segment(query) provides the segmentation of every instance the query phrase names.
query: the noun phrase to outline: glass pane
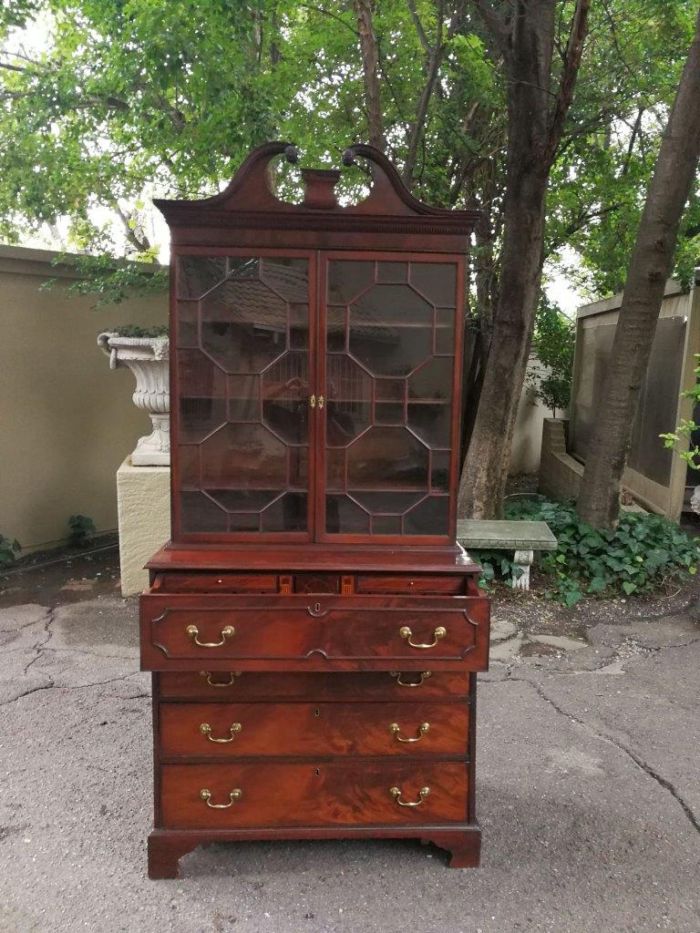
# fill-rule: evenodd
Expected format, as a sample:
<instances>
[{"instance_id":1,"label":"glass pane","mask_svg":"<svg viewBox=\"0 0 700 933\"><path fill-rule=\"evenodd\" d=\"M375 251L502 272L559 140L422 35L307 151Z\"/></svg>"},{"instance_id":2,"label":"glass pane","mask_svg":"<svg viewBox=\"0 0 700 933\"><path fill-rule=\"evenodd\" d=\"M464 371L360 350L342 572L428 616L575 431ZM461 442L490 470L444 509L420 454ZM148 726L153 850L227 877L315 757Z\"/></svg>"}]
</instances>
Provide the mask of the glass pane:
<instances>
[{"instance_id":1,"label":"glass pane","mask_svg":"<svg viewBox=\"0 0 700 933\"><path fill-rule=\"evenodd\" d=\"M308 452L309 340L308 261L282 258L182 256L178 264L178 306L178 329L181 346L177 358L180 477L186 490L181 493L182 532L211 532L306 531L308 527Z\"/></svg>"},{"instance_id":2,"label":"glass pane","mask_svg":"<svg viewBox=\"0 0 700 933\"><path fill-rule=\"evenodd\" d=\"M440 494L448 489L453 409L454 335L457 278L455 264L400 261L357 263L347 260L328 263L328 317L326 490L326 531L332 533L384 535L408 534L445 536L448 530L449 498Z\"/></svg>"},{"instance_id":3,"label":"glass pane","mask_svg":"<svg viewBox=\"0 0 700 933\"><path fill-rule=\"evenodd\" d=\"M416 262L411 264L410 282L432 305L455 308L456 304L456 265L451 263Z\"/></svg>"},{"instance_id":4,"label":"glass pane","mask_svg":"<svg viewBox=\"0 0 700 933\"><path fill-rule=\"evenodd\" d=\"M436 497L431 496L419 504L404 517L404 531L408 534L417 534L434 535L445 534L448 526L448 506L449 500L447 496Z\"/></svg>"}]
</instances>

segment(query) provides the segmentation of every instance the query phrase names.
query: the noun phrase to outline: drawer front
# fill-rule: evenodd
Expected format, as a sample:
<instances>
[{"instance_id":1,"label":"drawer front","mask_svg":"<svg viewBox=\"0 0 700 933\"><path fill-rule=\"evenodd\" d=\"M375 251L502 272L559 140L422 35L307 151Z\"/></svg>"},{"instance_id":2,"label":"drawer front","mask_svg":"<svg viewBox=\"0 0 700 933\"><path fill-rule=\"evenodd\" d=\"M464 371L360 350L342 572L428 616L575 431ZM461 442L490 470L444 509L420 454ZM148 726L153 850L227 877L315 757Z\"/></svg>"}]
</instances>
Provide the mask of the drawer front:
<instances>
[{"instance_id":1,"label":"drawer front","mask_svg":"<svg viewBox=\"0 0 700 933\"><path fill-rule=\"evenodd\" d=\"M278 575L268 574L214 573L210 572L190 573L181 573L171 572L159 574L153 588L174 593L222 593L243 594L247 593L256 594L277 593L279 589Z\"/></svg>"},{"instance_id":2,"label":"drawer front","mask_svg":"<svg viewBox=\"0 0 700 933\"><path fill-rule=\"evenodd\" d=\"M162 703L159 707L161 756L213 757L278 756L375 756L466 755L468 735L468 709L466 703L437 704L365 703L346 703L231 703L188 704Z\"/></svg>"},{"instance_id":3,"label":"drawer front","mask_svg":"<svg viewBox=\"0 0 700 933\"><path fill-rule=\"evenodd\" d=\"M441 662L459 662L465 669L478 670L486 667L488 647L488 600L466 597L324 597L294 596L273 598L261 597L213 597L144 595L141 599L141 632L142 666L147 669L162 670L198 667L214 670L230 669L232 660L241 671L259 668L262 661L266 670L321 670L422 670Z\"/></svg>"},{"instance_id":4,"label":"drawer front","mask_svg":"<svg viewBox=\"0 0 700 933\"><path fill-rule=\"evenodd\" d=\"M459 595L465 592L465 576L433 576L411 575L389 576L382 574L359 574L356 579L356 589L358 593L373 594L395 593L400 594L434 594Z\"/></svg>"},{"instance_id":5,"label":"drawer front","mask_svg":"<svg viewBox=\"0 0 700 933\"><path fill-rule=\"evenodd\" d=\"M244 672L230 670L205 671L165 672L157 675L161 699L191 699L216 701L229 700L267 700L304 699L320 701L367 700L385 700L393 702L419 702L435 698L450 699L469 695L469 674L464 672L438 671L344 673L278 674L253 671Z\"/></svg>"},{"instance_id":6,"label":"drawer front","mask_svg":"<svg viewBox=\"0 0 700 933\"><path fill-rule=\"evenodd\" d=\"M349 769L344 762L281 763L165 765L160 769L162 826L172 829L230 829L252 827L432 824L467 820L467 766L453 761L397 762L362 761L362 768Z\"/></svg>"}]
</instances>

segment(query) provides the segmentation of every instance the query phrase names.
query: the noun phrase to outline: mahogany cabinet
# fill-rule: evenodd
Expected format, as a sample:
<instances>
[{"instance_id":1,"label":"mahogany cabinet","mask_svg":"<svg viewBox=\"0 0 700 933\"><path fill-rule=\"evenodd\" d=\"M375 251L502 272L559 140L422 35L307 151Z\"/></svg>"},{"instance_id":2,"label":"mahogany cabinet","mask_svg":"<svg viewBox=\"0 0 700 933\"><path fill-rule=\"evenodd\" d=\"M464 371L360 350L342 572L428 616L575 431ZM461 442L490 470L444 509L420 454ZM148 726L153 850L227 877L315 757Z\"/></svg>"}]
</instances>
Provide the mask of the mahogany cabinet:
<instances>
[{"instance_id":1,"label":"mahogany cabinet","mask_svg":"<svg viewBox=\"0 0 700 933\"><path fill-rule=\"evenodd\" d=\"M467 242L476 214L433 209L411 197L385 156L356 144L344 153L344 164L361 163L371 183L370 195L357 205L339 205L335 189L342 171L301 170L304 197L299 205L278 200L272 190L272 161L297 154L283 142L255 149L223 193L201 201L156 201L171 228L172 539L150 560L150 586L141 599L141 667L153 672L155 827L149 838L149 875L175 877L179 857L203 842L309 838L416 837L450 850L454 866L478 865L480 842L474 792L476 672L488 666L489 604L477 587L478 569L455 541Z\"/></svg>"}]
</instances>

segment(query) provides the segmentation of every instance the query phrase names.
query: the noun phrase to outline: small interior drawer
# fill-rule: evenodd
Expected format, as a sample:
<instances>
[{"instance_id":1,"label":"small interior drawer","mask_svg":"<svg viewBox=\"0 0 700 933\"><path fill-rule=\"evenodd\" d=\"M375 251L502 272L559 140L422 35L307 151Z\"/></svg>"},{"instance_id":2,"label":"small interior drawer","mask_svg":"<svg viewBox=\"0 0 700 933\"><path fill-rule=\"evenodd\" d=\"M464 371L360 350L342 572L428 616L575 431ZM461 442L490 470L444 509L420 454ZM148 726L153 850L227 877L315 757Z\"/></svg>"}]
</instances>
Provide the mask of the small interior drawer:
<instances>
[{"instance_id":1,"label":"small interior drawer","mask_svg":"<svg viewBox=\"0 0 700 933\"><path fill-rule=\"evenodd\" d=\"M383 574L361 574L356 577L356 592L367 594L387 594L391 593L406 594L414 593L419 594L462 595L465 590L465 578L461 576L400 575L390 576Z\"/></svg>"},{"instance_id":2,"label":"small interior drawer","mask_svg":"<svg viewBox=\"0 0 700 933\"><path fill-rule=\"evenodd\" d=\"M192 572L188 573L163 573L158 575L151 592L192 593L248 593L255 594L278 593L279 583L277 574L251 574L233 573Z\"/></svg>"}]
</instances>

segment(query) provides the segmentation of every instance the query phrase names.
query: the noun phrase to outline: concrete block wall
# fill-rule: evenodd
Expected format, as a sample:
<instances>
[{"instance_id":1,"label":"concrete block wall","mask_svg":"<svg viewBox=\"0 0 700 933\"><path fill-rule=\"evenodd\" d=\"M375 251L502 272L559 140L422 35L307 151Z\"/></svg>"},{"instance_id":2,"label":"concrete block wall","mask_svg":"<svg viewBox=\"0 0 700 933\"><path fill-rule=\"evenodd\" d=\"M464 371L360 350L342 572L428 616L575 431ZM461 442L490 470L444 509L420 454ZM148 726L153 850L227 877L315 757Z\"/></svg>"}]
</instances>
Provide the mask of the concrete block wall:
<instances>
[{"instance_id":1,"label":"concrete block wall","mask_svg":"<svg viewBox=\"0 0 700 933\"><path fill-rule=\"evenodd\" d=\"M578 498L584 466L567 453L567 432L568 420L549 418L543 420L541 455L538 490L549 498L561 500L574 500Z\"/></svg>"}]
</instances>

